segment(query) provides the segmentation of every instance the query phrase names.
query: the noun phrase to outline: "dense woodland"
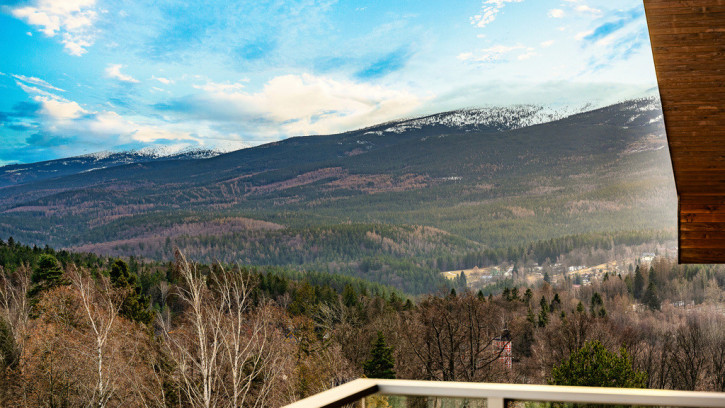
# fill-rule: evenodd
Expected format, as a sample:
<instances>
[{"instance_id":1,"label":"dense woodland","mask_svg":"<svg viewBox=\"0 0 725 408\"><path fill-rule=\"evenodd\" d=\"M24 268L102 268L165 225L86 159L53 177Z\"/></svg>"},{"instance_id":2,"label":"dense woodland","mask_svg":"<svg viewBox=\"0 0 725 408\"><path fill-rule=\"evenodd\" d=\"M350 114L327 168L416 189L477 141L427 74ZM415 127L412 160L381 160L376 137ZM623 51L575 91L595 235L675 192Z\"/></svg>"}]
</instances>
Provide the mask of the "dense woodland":
<instances>
[{"instance_id":1,"label":"dense woodland","mask_svg":"<svg viewBox=\"0 0 725 408\"><path fill-rule=\"evenodd\" d=\"M574 286L570 280L527 287L514 280L490 294L451 288L437 294L411 296L382 285L340 275L298 271L269 266L195 264L177 252L173 263L150 263L128 258L124 260L30 247L9 240L0 244L0 405L10 407L63 407L90 405L104 407L247 407L278 406L361 376L441 380L568 384L583 357L610 353L619 370L627 369L626 383L611 385L674 389L725 391L725 316L723 312L725 268L718 266L681 266L665 258L633 266L631 273L608 275L589 286ZM513 342L513 368L505 369L493 340L507 329Z\"/></svg>"}]
</instances>

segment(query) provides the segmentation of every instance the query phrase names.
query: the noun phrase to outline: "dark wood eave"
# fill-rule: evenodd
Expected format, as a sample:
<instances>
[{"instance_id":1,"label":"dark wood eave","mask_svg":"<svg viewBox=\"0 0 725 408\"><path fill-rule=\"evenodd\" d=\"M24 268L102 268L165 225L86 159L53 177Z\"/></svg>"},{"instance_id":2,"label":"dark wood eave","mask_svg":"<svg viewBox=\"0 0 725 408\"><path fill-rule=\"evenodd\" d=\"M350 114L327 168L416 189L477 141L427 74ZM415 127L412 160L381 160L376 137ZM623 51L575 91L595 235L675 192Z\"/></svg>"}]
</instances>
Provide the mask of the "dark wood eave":
<instances>
[{"instance_id":1,"label":"dark wood eave","mask_svg":"<svg viewBox=\"0 0 725 408\"><path fill-rule=\"evenodd\" d=\"M725 263L725 0L644 0L644 4L662 105L665 125L678 195L678 230L679 262L684 263Z\"/></svg>"}]
</instances>

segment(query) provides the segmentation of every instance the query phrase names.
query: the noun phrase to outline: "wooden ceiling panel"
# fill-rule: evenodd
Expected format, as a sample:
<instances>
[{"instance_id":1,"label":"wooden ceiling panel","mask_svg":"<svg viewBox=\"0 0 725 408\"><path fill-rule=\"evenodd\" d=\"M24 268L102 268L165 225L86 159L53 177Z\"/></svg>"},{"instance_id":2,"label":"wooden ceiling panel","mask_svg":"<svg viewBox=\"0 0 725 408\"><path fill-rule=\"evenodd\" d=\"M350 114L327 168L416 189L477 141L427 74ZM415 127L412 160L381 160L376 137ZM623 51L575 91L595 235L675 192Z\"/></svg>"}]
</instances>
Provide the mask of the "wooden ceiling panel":
<instances>
[{"instance_id":1,"label":"wooden ceiling panel","mask_svg":"<svg viewBox=\"0 0 725 408\"><path fill-rule=\"evenodd\" d=\"M645 9L662 104L665 124L679 199L679 260L683 263L725 263L725 0L644 0Z\"/></svg>"}]
</instances>

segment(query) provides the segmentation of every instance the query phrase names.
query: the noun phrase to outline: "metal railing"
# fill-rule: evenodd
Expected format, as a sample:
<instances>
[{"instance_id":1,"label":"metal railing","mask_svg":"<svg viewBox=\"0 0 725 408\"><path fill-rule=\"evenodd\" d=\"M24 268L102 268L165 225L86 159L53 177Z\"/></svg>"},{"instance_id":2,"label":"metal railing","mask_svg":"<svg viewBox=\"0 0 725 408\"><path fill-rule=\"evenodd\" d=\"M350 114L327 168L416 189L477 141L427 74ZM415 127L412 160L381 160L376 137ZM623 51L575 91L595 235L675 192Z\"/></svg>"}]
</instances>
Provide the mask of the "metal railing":
<instances>
[{"instance_id":1,"label":"metal railing","mask_svg":"<svg viewBox=\"0 0 725 408\"><path fill-rule=\"evenodd\" d=\"M593 404L651 406L702 407L725 407L725 393L640 389L556 386L541 385L449 382L402 380L359 379L290 404L286 408L324 408L341 407L371 395L378 394L389 396L408 396L454 398L487 399L487 408L505 408L507 401L553 402Z\"/></svg>"}]
</instances>

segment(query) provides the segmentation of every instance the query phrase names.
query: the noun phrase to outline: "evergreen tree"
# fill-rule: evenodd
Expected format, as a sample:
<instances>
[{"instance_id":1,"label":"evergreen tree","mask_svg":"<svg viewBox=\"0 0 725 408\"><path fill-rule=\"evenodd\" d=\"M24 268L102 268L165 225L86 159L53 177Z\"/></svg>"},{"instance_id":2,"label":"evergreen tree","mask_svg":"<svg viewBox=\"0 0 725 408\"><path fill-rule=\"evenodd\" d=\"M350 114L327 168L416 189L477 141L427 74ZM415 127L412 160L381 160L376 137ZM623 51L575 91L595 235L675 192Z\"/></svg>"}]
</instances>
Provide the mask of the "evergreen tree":
<instances>
[{"instance_id":1,"label":"evergreen tree","mask_svg":"<svg viewBox=\"0 0 725 408\"><path fill-rule=\"evenodd\" d=\"M558 294L559 293L555 293L550 305L550 310L553 312L557 310L560 310L561 304L561 300Z\"/></svg>"},{"instance_id":2,"label":"evergreen tree","mask_svg":"<svg viewBox=\"0 0 725 408\"><path fill-rule=\"evenodd\" d=\"M136 274L130 272L126 263L121 260L116 260L112 265L110 273L111 284L116 288L126 291L126 295L122 304L119 310L119 314L131 320L145 324L149 324L154 316L149 310L149 298L141 294L141 288Z\"/></svg>"},{"instance_id":3,"label":"evergreen tree","mask_svg":"<svg viewBox=\"0 0 725 408\"><path fill-rule=\"evenodd\" d=\"M515 301L519 300L519 294L518 287L515 287L511 290L510 295L510 301Z\"/></svg>"},{"instance_id":4,"label":"evergreen tree","mask_svg":"<svg viewBox=\"0 0 725 408\"><path fill-rule=\"evenodd\" d=\"M523 296L523 297L522 301L528 304L532 298L533 297L533 293L530 288L527 288Z\"/></svg>"},{"instance_id":5,"label":"evergreen tree","mask_svg":"<svg viewBox=\"0 0 725 408\"><path fill-rule=\"evenodd\" d=\"M39 257L38 263L31 276L31 281L32 285L28 291L28 297L34 300L34 304L37 303L37 297L43 292L59 286L67 284L67 283L63 278L63 271L58 261L55 256L48 254L44 254Z\"/></svg>"},{"instance_id":6,"label":"evergreen tree","mask_svg":"<svg viewBox=\"0 0 725 408\"><path fill-rule=\"evenodd\" d=\"M547 270L546 272L545 270L543 278L544 282L549 283L551 283L551 279L549 274Z\"/></svg>"},{"instance_id":7,"label":"evergreen tree","mask_svg":"<svg viewBox=\"0 0 725 408\"><path fill-rule=\"evenodd\" d=\"M462 271L461 271L459 276L458 277L457 286L460 288L458 289L465 290L467 287L467 279L465 273Z\"/></svg>"},{"instance_id":8,"label":"evergreen tree","mask_svg":"<svg viewBox=\"0 0 725 408\"><path fill-rule=\"evenodd\" d=\"M661 301L660 301L656 284L654 281L650 280L650 281L642 299L643 304L650 308L652 310L659 310L661 306Z\"/></svg>"},{"instance_id":9,"label":"evergreen tree","mask_svg":"<svg viewBox=\"0 0 725 408\"><path fill-rule=\"evenodd\" d=\"M539 314L538 323L539 327L544 327L548 324L549 318L549 313L550 311L549 304L545 298L546 297L542 296L540 303L541 308Z\"/></svg>"},{"instance_id":10,"label":"evergreen tree","mask_svg":"<svg viewBox=\"0 0 725 408\"><path fill-rule=\"evenodd\" d=\"M510 294L510 289L507 287L505 287L502 293L502 298L505 300L509 300L511 295Z\"/></svg>"},{"instance_id":11,"label":"evergreen tree","mask_svg":"<svg viewBox=\"0 0 725 408\"><path fill-rule=\"evenodd\" d=\"M348 307L354 307L357 303L357 295L354 288L351 284L348 284L344 287L342 295L343 303Z\"/></svg>"},{"instance_id":12,"label":"evergreen tree","mask_svg":"<svg viewBox=\"0 0 725 408\"><path fill-rule=\"evenodd\" d=\"M598 292L594 292L594 293L591 298L590 307L590 311L592 315L592 316L596 316L598 312L599 308L603 307L603 301L601 296Z\"/></svg>"},{"instance_id":13,"label":"evergreen tree","mask_svg":"<svg viewBox=\"0 0 725 408\"><path fill-rule=\"evenodd\" d=\"M630 357L624 347L620 349L619 354L613 353L607 349L597 340L586 342L582 348L575 352L552 370L552 377L548 382L553 385L584 386L630 388L645 388L647 379L647 373L634 369Z\"/></svg>"},{"instance_id":14,"label":"evergreen tree","mask_svg":"<svg viewBox=\"0 0 725 408\"><path fill-rule=\"evenodd\" d=\"M365 376L369 378L388 379L395 379L393 348L387 345L383 333L378 331L376 340L373 344L371 351L371 358L365 362L363 367Z\"/></svg>"},{"instance_id":15,"label":"evergreen tree","mask_svg":"<svg viewBox=\"0 0 725 408\"><path fill-rule=\"evenodd\" d=\"M645 278L643 274L639 265L638 264L635 270L635 275L633 285L633 292L634 298L638 300L641 299L644 290Z\"/></svg>"}]
</instances>

